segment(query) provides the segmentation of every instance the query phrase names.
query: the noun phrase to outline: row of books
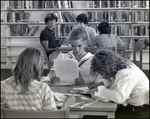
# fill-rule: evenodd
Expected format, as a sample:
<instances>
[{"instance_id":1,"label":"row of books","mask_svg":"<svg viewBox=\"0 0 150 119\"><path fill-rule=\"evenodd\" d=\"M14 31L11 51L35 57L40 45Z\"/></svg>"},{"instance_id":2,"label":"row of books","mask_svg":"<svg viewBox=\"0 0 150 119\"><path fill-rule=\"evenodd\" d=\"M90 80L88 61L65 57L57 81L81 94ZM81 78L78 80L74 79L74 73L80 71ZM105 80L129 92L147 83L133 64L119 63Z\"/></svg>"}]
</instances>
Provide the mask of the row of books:
<instances>
[{"instance_id":1,"label":"row of books","mask_svg":"<svg viewBox=\"0 0 150 119\"><path fill-rule=\"evenodd\" d=\"M129 28L129 35L142 36L149 36L149 26L141 25L139 26L133 26ZM131 32L130 33L130 31L131 31Z\"/></svg>"},{"instance_id":2,"label":"row of books","mask_svg":"<svg viewBox=\"0 0 150 119\"><path fill-rule=\"evenodd\" d=\"M55 35L58 36L68 36L69 32L76 26L74 25L69 25L61 24L57 24L55 30Z\"/></svg>"},{"instance_id":3,"label":"row of books","mask_svg":"<svg viewBox=\"0 0 150 119\"><path fill-rule=\"evenodd\" d=\"M100 22L104 21L111 22L149 22L149 11L139 11L129 12L129 13L126 11L98 11L96 12L87 12L88 20L90 22ZM7 22L28 22L29 20L30 13L23 12L17 11L13 12L15 11L11 11L7 13ZM76 22L75 15L74 13L68 12L62 12L58 11L60 12L56 12L57 16L58 16L59 22Z\"/></svg>"},{"instance_id":4,"label":"row of books","mask_svg":"<svg viewBox=\"0 0 150 119\"><path fill-rule=\"evenodd\" d=\"M19 1L15 0L17 1L9 1L7 7L7 8L18 9L23 9L23 8L27 9L42 8L40 9L45 8L73 8L73 1L69 0L65 1L60 1L56 0L52 1L47 1L43 0L41 1L37 1L27 0ZM131 0L133 1L124 1L116 0L110 1L112 0L107 0L103 1L105 0L100 1L94 0L90 0L92 1L87 1L88 3L87 7L90 8L107 8L112 7L112 8L129 7L135 7L133 8L137 7L141 8L145 7L149 7L149 1L145 0L139 1Z\"/></svg>"},{"instance_id":5,"label":"row of books","mask_svg":"<svg viewBox=\"0 0 150 119\"><path fill-rule=\"evenodd\" d=\"M13 9L35 9L39 8L41 9L45 8L43 9L52 8L73 8L73 6L72 1L68 0L66 1L57 1L59 0L49 1L44 0L40 1L36 0L36 1L29 0L25 0L19 1L15 0L17 1L10 1L6 4L6 8Z\"/></svg>"},{"instance_id":6,"label":"row of books","mask_svg":"<svg viewBox=\"0 0 150 119\"><path fill-rule=\"evenodd\" d=\"M7 22L28 22L29 20L30 13L22 12L18 11L14 12L15 11L9 11L7 14Z\"/></svg>"},{"instance_id":7,"label":"row of books","mask_svg":"<svg viewBox=\"0 0 150 119\"><path fill-rule=\"evenodd\" d=\"M88 8L114 8L129 7L138 8L149 7L149 1L144 0L140 1L134 1L136 0L129 1L125 1L115 0L111 1L113 0L101 0L103 1L91 0L93 1L88 1Z\"/></svg>"},{"instance_id":8,"label":"row of books","mask_svg":"<svg viewBox=\"0 0 150 119\"><path fill-rule=\"evenodd\" d=\"M36 26L28 27L30 26L23 24L19 24L21 25L9 25L9 26L6 31L7 36L9 33L10 35L11 36L34 36L39 27L40 26Z\"/></svg>"},{"instance_id":9,"label":"row of books","mask_svg":"<svg viewBox=\"0 0 150 119\"><path fill-rule=\"evenodd\" d=\"M124 26L118 25L111 25L111 33L116 35L119 36L128 36L126 35L133 36L149 36L149 26L145 25L141 25L129 27L129 31L125 31L125 30ZM74 25L73 27L72 25L58 24L56 27L56 36L67 36L71 30L76 26ZM94 28L98 34L97 25L90 25L90 27ZM128 33L125 33L126 32Z\"/></svg>"},{"instance_id":10,"label":"row of books","mask_svg":"<svg viewBox=\"0 0 150 119\"><path fill-rule=\"evenodd\" d=\"M87 12L89 22L100 22L104 21L111 22L149 22L149 11L135 11L131 12L125 11L98 11L96 12Z\"/></svg>"},{"instance_id":11,"label":"row of books","mask_svg":"<svg viewBox=\"0 0 150 119\"><path fill-rule=\"evenodd\" d=\"M7 22L29 22L30 13L25 12L21 11L9 11L7 14ZM75 15L73 13L69 12L56 12L57 17L58 15L59 22L76 22Z\"/></svg>"},{"instance_id":12,"label":"row of books","mask_svg":"<svg viewBox=\"0 0 150 119\"><path fill-rule=\"evenodd\" d=\"M126 35L133 36L149 36L149 25L133 25L128 27L129 31L125 31L125 27L121 25L111 25L111 33L119 36L128 36ZM9 25L9 32L10 36L34 36L39 27L38 25L36 26L32 26L32 27L28 25L22 24L18 25ZM56 25L55 34L57 36L68 36L69 32L77 25L72 25L58 24ZM98 34L97 26L98 25L88 25L91 27L95 29Z\"/></svg>"}]
</instances>

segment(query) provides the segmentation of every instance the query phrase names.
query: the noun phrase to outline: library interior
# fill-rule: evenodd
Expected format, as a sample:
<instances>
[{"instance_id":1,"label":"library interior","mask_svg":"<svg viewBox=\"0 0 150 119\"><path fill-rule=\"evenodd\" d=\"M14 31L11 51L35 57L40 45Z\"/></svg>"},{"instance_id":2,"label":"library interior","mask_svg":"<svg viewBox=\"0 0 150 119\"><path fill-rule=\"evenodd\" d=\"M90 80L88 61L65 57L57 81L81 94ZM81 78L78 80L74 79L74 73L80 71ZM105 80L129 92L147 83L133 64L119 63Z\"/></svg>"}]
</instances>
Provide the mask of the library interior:
<instances>
[{"instance_id":1,"label":"library interior","mask_svg":"<svg viewBox=\"0 0 150 119\"><path fill-rule=\"evenodd\" d=\"M99 30L98 28L100 23L105 22L110 23L110 33L121 39L125 44L123 47L116 46L114 51L122 57L127 59L135 63L144 73L149 79L149 1L145 0L138 1L134 0L130 1L112 0L114 1L108 0L103 1L98 0L78 1L71 0L63 1L53 0L55 1L49 1L45 0L39 1L24 0L20 1L10 1L1 1L1 81L2 81L12 76L12 70L16 63L16 60L20 53L28 47L33 47L37 49L41 52L43 69L42 75L47 81L47 77L54 62L51 63L40 41L40 32L44 29L46 25L44 20L45 16L49 13L54 13L58 19L55 23L54 33L56 41L64 41L58 49L62 53L67 53L71 51L73 45L70 45L68 41L68 37L71 31L78 26L77 16L83 13L87 15L88 23L85 25L94 29L97 35L99 35ZM80 103L69 107L69 114L65 114L68 116L72 115L76 117L79 113L81 118L85 115L99 115L106 116L109 118L113 118L117 107L117 105L111 102L106 104L94 100L87 102L87 98L85 103L88 105ZM87 52L91 52L91 54L95 55L97 48L89 46L86 46L85 48ZM11 116L11 111L7 110L3 110L4 114L3 115L7 117ZM50 86L54 91L59 92L59 86L65 88L59 85L58 86L54 86ZM55 115L61 115L62 112L53 113L51 114L44 114L46 118L46 116L53 115L55 118ZM23 114L23 112L14 112L19 116L28 114ZM32 113L39 117L43 115L39 113ZM60 95L55 96L59 101ZM63 104L57 103L56 104L58 107ZM67 86L68 91L72 86Z\"/></svg>"}]
</instances>

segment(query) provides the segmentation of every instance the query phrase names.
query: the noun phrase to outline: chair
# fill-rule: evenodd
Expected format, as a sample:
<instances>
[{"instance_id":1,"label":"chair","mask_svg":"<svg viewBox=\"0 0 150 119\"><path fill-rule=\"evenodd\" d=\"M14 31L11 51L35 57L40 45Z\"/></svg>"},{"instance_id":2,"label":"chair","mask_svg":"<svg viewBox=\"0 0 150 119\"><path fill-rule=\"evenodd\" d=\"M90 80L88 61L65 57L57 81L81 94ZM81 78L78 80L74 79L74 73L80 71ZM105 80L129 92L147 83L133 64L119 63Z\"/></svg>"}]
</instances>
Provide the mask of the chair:
<instances>
[{"instance_id":1,"label":"chair","mask_svg":"<svg viewBox=\"0 0 150 119\"><path fill-rule=\"evenodd\" d=\"M30 111L20 110L16 110L5 108L1 108L2 110L2 114L4 114L0 117L5 118L66 118L67 116L67 111L63 110L59 110L45 111Z\"/></svg>"},{"instance_id":2,"label":"chair","mask_svg":"<svg viewBox=\"0 0 150 119\"><path fill-rule=\"evenodd\" d=\"M144 41L142 40L138 40L137 42L135 38L134 42L134 46L133 55L133 60L134 64L136 64L141 70L142 68L142 55L143 45ZM137 57L137 53L139 53L139 57L140 57L138 62Z\"/></svg>"},{"instance_id":3,"label":"chair","mask_svg":"<svg viewBox=\"0 0 150 119\"><path fill-rule=\"evenodd\" d=\"M108 49L115 52L116 54L117 52L117 47L103 47L105 48L99 47L85 47L85 51L88 52L89 52L93 54L95 54L98 50L103 49Z\"/></svg>"},{"instance_id":4,"label":"chair","mask_svg":"<svg viewBox=\"0 0 150 119\"><path fill-rule=\"evenodd\" d=\"M41 43L40 46L44 54L48 68L49 70L51 68L52 64L53 63L50 63L49 59L45 50L45 49Z\"/></svg>"}]
</instances>

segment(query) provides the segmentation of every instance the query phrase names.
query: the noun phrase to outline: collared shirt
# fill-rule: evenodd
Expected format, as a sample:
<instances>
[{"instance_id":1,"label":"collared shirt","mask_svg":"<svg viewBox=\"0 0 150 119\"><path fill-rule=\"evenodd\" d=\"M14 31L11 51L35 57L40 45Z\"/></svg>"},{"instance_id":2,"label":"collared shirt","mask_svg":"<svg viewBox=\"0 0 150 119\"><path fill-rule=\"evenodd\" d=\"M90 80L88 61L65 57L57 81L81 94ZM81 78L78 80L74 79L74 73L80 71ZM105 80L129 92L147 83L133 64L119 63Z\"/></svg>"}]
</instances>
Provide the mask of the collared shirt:
<instances>
[{"instance_id":1,"label":"collared shirt","mask_svg":"<svg viewBox=\"0 0 150 119\"><path fill-rule=\"evenodd\" d=\"M33 80L33 81L29 87L28 91L24 94L20 94L21 86L19 85L15 86L14 78L13 76L3 81L1 81L1 103L5 104L8 108L12 109L21 110L31 110L35 111L40 110L57 110L56 104L54 99L54 95L50 88L46 83L42 83L36 80Z\"/></svg>"},{"instance_id":2,"label":"collared shirt","mask_svg":"<svg viewBox=\"0 0 150 119\"><path fill-rule=\"evenodd\" d=\"M95 46L96 45L98 47L113 47L120 46L124 47L125 45L125 44L119 37L114 35L115 34L103 34L96 36L92 42L91 41L91 46Z\"/></svg>"},{"instance_id":3,"label":"collared shirt","mask_svg":"<svg viewBox=\"0 0 150 119\"><path fill-rule=\"evenodd\" d=\"M54 48L59 47L62 45L57 41L59 40L55 40L55 34L54 30L50 30L46 25L45 29L42 30L40 34L40 42L47 40L48 40L48 47L50 48Z\"/></svg>"},{"instance_id":4,"label":"collared shirt","mask_svg":"<svg viewBox=\"0 0 150 119\"><path fill-rule=\"evenodd\" d=\"M149 106L149 80L141 69L140 69L135 65L133 64L128 67L129 68L123 69L118 71L112 84L109 89L103 86L99 86L98 88L98 92L95 92L94 97L99 99L103 101L113 101L119 104L123 104L125 106L128 104L135 106L141 106L145 104L148 104Z\"/></svg>"}]
</instances>

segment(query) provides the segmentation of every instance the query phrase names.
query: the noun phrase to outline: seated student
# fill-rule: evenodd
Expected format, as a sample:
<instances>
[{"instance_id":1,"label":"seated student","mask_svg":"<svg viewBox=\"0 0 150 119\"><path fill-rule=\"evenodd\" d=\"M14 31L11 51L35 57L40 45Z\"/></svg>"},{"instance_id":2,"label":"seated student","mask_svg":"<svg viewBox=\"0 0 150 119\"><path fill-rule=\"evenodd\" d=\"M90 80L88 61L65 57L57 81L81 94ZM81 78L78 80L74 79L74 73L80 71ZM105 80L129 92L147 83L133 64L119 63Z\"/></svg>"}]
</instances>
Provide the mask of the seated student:
<instances>
[{"instance_id":1,"label":"seated student","mask_svg":"<svg viewBox=\"0 0 150 119\"><path fill-rule=\"evenodd\" d=\"M67 53L60 53L57 58L58 59L74 59L78 61L79 65L78 64L79 68L79 73L80 77L76 79L75 78L75 83L76 85L80 85L87 84L89 82L93 82L95 77L95 75L92 75L90 71L90 66L91 60L93 56L94 55L89 52L86 52L84 49L86 45L87 36L87 32L83 29L80 27L77 28L72 30L69 36L69 41L71 45L72 49L73 50ZM55 77L55 71L54 67L52 67L50 72L49 75L50 78L52 83L55 83L57 81ZM99 78L101 78L100 74L98 77ZM105 85L105 82L104 83Z\"/></svg>"},{"instance_id":2,"label":"seated student","mask_svg":"<svg viewBox=\"0 0 150 119\"><path fill-rule=\"evenodd\" d=\"M117 109L116 114L116 118L148 118L149 116L149 80L142 70L139 68L133 63L127 59L123 58L109 50L99 50L94 56L91 63L91 71L102 75L106 80L110 80L112 83L109 88L107 88L103 85L99 86L88 86L91 90L88 92L92 93L93 97L103 101L112 101L119 104L119 106Z\"/></svg>"},{"instance_id":3,"label":"seated student","mask_svg":"<svg viewBox=\"0 0 150 119\"><path fill-rule=\"evenodd\" d=\"M81 27L87 32L88 36L87 40L86 38L87 42L87 46L89 46L89 43L92 42L93 39L97 34L94 28L88 26L88 18L86 14L84 13L79 14L76 18L76 19L78 26L74 28Z\"/></svg>"},{"instance_id":4,"label":"seated student","mask_svg":"<svg viewBox=\"0 0 150 119\"><path fill-rule=\"evenodd\" d=\"M101 22L98 26L99 35L95 36L93 40L90 44L91 47L105 47L103 48L108 47L112 47L116 46L114 47L120 46L124 47L125 45L125 43L117 36L113 34L111 34L111 27L108 22Z\"/></svg>"},{"instance_id":5,"label":"seated student","mask_svg":"<svg viewBox=\"0 0 150 119\"><path fill-rule=\"evenodd\" d=\"M63 41L64 40L56 40L55 37L55 23L56 23L58 19L56 15L53 13L48 13L45 17L44 22L45 20L46 27L41 31L40 36L40 42L43 46L46 51L48 58L49 56L51 59L55 58L59 54L58 49L58 47L60 47ZM50 56L54 56L53 57L53 58L50 57ZM54 54L55 52L55 56ZM52 54L53 52L53 55Z\"/></svg>"},{"instance_id":6,"label":"seated student","mask_svg":"<svg viewBox=\"0 0 150 119\"><path fill-rule=\"evenodd\" d=\"M43 69L42 64L41 54L39 50L31 47L29 47L20 53L18 57L15 65L12 71L13 72L13 76L3 81L1 81L1 102L2 106L12 109L21 110L31 110L35 111L40 110L57 110L56 104L54 98L54 93L49 86L45 83L40 82L41 78L41 74ZM75 97L73 96L66 98L64 103L62 109L67 108L69 105L74 103L75 101Z\"/></svg>"}]
</instances>

